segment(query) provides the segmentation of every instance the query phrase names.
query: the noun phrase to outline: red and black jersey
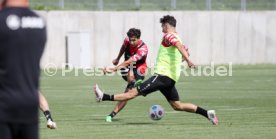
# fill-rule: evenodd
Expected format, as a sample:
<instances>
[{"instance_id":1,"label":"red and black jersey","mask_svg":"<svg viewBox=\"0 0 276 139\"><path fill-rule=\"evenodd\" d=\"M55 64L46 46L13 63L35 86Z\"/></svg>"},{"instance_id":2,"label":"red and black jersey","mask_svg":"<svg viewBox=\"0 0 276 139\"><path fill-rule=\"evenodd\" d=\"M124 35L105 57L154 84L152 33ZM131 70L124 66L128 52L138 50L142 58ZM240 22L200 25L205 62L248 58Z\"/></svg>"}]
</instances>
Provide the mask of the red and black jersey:
<instances>
[{"instance_id":1,"label":"red and black jersey","mask_svg":"<svg viewBox=\"0 0 276 139\"><path fill-rule=\"evenodd\" d=\"M142 66L145 67L145 68L140 68L145 70L146 69L147 65L146 62L148 51L147 45L141 40L138 42L137 46L134 47L130 45L129 40L129 39L127 36L124 41L123 46L125 46L126 49L125 50L124 57L125 55L125 60L128 60L130 58L135 62L134 67L135 65L137 69L138 68ZM146 71L141 71L141 73L143 73Z\"/></svg>"}]
</instances>

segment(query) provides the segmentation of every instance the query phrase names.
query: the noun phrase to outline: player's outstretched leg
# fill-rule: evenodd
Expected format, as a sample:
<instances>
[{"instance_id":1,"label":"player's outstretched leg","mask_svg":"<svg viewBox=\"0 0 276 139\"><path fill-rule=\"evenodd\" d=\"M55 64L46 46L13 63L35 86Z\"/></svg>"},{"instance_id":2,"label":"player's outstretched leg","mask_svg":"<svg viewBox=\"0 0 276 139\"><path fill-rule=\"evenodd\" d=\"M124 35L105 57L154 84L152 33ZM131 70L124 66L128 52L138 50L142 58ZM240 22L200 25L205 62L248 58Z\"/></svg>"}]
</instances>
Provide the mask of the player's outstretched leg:
<instances>
[{"instance_id":1,"label":"player's outstretched leg","mask_svg":"<svg viewBox=\"0 0 276 139\"><path fill-rule=\"evenodd\" d=\"M121 93L114 95L110 95L102 92L99 88L97 84L96 84L93 89L96 97L96 101L98 102L105 101L126 101L134 98L138 96L139 94L138 95L138 90L135 88L128 90L129 91L125 93Z\"/></svg>"},{"instance_id":2,"label":"player's outstretched leg","mask_svg":"<svg viewBox=\"0 0 276 139\"><path fill-rule=\"evenodd\" d=\"M128 101L119 101L116 105L112 112L108 115L106 117L106 122L112 122L113 118L126 106L127 102ZM134 78L135 77L129 77L127 78L132 78L132 81L128 81L127 88L126 86L125 92L127 92L131 89L138 86L142 83L142 80L140 79L136 81Z\"/></svg>"},{"instance_id":3,"label":"player's outstretched leg","mask_svg":"<svg viewBox=\"0 0 276 139\"><path fill-rule=\"evenodd\" d=\"M218 119L214 110L208 110L208 111L202 108L191 103L183 103L179 101L170 101L171 106L176 110L179 111L183 111L199 114L205 117L210 120L213 125L218 125Z\"/></svg>"}]
</instances>

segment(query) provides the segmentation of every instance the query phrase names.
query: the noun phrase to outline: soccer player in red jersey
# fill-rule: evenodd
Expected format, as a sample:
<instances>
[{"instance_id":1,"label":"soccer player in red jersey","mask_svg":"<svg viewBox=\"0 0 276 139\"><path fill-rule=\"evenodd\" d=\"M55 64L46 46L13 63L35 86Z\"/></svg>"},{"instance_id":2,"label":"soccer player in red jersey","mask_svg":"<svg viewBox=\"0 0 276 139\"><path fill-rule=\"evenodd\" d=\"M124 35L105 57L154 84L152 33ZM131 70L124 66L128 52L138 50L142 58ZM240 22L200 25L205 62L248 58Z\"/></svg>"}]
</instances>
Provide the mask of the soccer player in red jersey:
<instances>
[{"instance_id":1,"label":"soccer player in red jersey","mask_svg":"<svg viewBox=\"0 0 276 139\"><path fill-rule=\"evenodd\" d=\"M147 64L146 62L148 50L147 45L140 39L141 33L140 29L132 28L127 32L127 36L124 41L122 45L119 53L116 59L115 59L111 62L117 67L105 69L105 72L111 72L119 70L121 70L121 73L124 80L128 82L125 92L137 86L144 78L145 73L147 69ZM106 121L108 122L112 122L113 117L124 108L127 103L127 101L119 101L112 112L107 116L106 117ZM123 54L124 54L125 61L118 65L120 59Z\"/></svg>"}]
</instances>

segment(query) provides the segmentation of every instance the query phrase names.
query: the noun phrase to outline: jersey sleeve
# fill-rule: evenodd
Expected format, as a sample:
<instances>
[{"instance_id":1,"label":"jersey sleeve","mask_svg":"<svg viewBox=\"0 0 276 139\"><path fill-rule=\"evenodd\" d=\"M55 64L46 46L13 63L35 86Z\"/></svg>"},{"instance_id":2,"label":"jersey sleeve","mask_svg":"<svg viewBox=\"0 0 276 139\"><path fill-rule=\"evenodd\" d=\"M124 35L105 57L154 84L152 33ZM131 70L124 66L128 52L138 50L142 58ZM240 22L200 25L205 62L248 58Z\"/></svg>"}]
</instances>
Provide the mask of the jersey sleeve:
<instances>
[{"instance_id":1,"label":"jersey sleeve","mask_svg":"<svg viewBox=\"0 0 276 139\"><path fill-rule=\"evenodd\" d=\"M164 39L163 37L165 43L170 46L170 45L174 45L179 41L175 35L173 34L168 33L164 35Z\"/></svg>"},{"instance_id":2,"label":"jersey sleeve","mask_svg":"<svg viewBox=\"0 0 276 139\"><path fill-rule=\"evenodd\" d=\"M144 45L137 50L136 54L131 57L131 59L135 62L139 61L140 60L144 58L142 57L145 57L148 53L148 49L146 45L147 44Z\"/></svg>"}]
</instances>

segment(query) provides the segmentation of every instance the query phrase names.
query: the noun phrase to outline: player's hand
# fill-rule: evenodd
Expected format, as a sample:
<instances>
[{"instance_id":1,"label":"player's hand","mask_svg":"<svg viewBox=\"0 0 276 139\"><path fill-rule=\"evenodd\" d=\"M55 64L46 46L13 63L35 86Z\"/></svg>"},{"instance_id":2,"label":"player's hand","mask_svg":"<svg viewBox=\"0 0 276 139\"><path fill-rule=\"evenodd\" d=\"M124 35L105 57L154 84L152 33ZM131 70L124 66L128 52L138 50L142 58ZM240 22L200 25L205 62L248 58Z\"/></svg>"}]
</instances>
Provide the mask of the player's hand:
<instances>
[{"instance_id":1,"label":"player's hand","mask_svg":"<svg viewBox=\"0 0 276 139\"><path fill-rule=\"evenodd\" d=\"M114 66L118 65L119 61L118 59L115 59L112 61L113 65L116 65Z\"/></svg>"},{"instance_id":2,"label":"player's hand","mask_svg":"<svg viewBox=\"0 0 276 139\"><path fill-rule=\"evenodd\" d=\"M188 66L191 68L192 68L196 69L196 65L191 62L192 61L187 61Z\"/></svg>"},{"instance_id":3,"label":"player's hand","mask_svg":"<svg viewBox=\"0 0 276 139\"><path fill-rule=\"evenodd\" d=\"M115 68L105 68L107 67L103 68L103 70L104 74L111 73L116 71Z\"/></svg>"}]
</instances>

